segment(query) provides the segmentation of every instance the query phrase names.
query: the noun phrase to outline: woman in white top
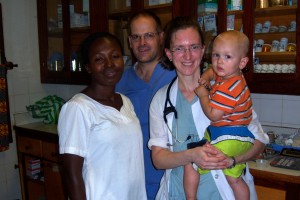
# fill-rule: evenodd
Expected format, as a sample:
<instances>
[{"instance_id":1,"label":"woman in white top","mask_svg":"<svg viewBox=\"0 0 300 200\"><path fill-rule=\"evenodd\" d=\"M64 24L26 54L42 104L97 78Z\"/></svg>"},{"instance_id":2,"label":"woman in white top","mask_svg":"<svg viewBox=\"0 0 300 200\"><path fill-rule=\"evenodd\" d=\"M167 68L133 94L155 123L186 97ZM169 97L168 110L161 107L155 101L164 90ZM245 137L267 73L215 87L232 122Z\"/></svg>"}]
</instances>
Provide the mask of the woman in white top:
<instances>
[{"instance_id":1,"label":"woman in white top","mask_svg":"<svg viewBox=\"0 0 300 200\"><path fill-rule=\"evenodd\" d=\"M91 82L81 93L77 94L64 105L61 110L58 123L59 141L59 150L62 155L65 179L69 199L74 200L98 200L102 199L111 200L132 200L136 199L141 200L146 200L142 134L139 121L134 111L133 106L128 98L115 92L115 86L120 79L123 72L124 66L122 55L122 48L118 39L109 33L101 32L90 35L83 43L81 51L84 66L91 77Z\"/></svg>"},{"instance_id":2,"label":"woman in white top","mask_svg":"<svg viewBox=\"0 0 300 200\"><path fill-rule=\"evenodd\" d=\"M233 193L222 171L217 169L222 169L230 167L238 163L246 162L262 152L264 148L264 143L268 142L267 135L263 131L257 119L257 115L253 111L253 119L249 127L250 131L254 134L256 139L253 147L249 151L242 155L235 157L235 160L223 154L209 144L199 147L187 150L187 144L191 142L196 142L202 139L206 128L211 123L204 114L194 90L198 85L198 81L200 77L200 65L204 52L204 48L203 37L199 26L196 21L188 17L177 17L169 23L166 30L165 49L165 53L173 68L175 67L177 74L177 78L171 84L164 87L159 90L154 97L151 104L149 113L150 117L150 138L148 145L152 152L152 157L154 165L159 169L167 169L161 181L161 185L158 193L155 199L164 200L185 200L185 195L183 185L183 166L189 163L194 163L202 169L211 169L211 173L202 176L198 188L197 199L226 199L230 200L234 199ZM251 196L256 197L255 189Z\"/></svg>"}]
</instances>

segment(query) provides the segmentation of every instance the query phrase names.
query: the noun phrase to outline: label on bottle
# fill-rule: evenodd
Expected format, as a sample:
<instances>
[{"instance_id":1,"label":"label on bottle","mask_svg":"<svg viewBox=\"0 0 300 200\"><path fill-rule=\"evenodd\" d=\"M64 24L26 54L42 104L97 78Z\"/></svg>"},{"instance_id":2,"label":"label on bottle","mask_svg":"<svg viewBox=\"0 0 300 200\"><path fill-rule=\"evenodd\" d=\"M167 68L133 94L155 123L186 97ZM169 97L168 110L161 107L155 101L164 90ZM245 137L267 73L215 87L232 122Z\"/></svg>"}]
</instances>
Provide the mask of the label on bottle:
<instances>
[{"instance_id":1,"label":"label on bottle","mask_svg":"<svg viewBox=\"0 0 300 200\"><path fill-rule=\"evenodd\" d=\"M63 27L62 12L62 6L63 5L59 4L57 6L57 24L58 28L62 28Z\"/></svg>"}]
</instances>

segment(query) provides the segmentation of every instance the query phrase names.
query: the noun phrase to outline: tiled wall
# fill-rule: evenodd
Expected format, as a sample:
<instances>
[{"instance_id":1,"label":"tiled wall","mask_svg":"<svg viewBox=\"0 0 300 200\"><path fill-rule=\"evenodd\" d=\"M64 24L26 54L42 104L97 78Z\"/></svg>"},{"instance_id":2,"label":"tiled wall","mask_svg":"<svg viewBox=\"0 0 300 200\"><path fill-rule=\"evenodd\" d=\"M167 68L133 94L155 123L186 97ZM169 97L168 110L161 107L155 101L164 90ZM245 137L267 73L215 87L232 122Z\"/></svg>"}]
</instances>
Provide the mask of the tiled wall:
<instances>
[{"instance_id":1,"label":"tiled wall","mask_svg":"<svg viewBox=\"0 0 300 200\"><path fill-rule=\"evenodd\" d=\"M6 56L8 60L18 64L19 67L8 72L9 93L12 122L14 123L14 115L25 112L25 106L29 105L49 94L55 94L67 100L74 94L81 90L84 86L55 85L47 84L41 85L39 75L39 63L37 25L36 0L0 0L2 6ZM300 128L300 96L273 95L253 94L254 107L259 116L260 120L263 124L279 126ZM17 199L21 199L21 194L19 180L18 170L13 167L17 164L16 148L13 142L9 151L4 152L0 152L0 199L10 200Z\"/></svg>"},{"instance_id":2,"label":"tiled wall","mask_svg":"<svg viewBox=\"0 0 300 200\"><path fill-rule=\"evenodd\" d=\"M252 94L254 108L258 115L261 123L265 125L285 127L300 128L300 96L284 95L276 95L256 94Z\"/></svg>"}]
</instances>

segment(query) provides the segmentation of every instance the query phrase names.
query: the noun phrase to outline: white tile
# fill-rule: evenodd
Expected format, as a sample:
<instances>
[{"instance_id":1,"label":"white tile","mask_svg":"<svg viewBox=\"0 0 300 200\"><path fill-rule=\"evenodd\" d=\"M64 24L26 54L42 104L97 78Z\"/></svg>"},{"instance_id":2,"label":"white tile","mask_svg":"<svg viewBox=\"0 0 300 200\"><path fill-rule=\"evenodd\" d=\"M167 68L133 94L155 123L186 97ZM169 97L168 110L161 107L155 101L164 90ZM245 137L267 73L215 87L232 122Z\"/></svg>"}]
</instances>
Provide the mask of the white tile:
<instances>
[{"instance_id":1,"label":"white tile","mask_svg":"<svg viewBox=\"0 0 300 200\"><path fill-rule=\"evenodd\" d=\"M0 180L0 199L4 200L8 199L7 190L7 186L6 181L4 181Z\"/></svg>"},{"instance_id":2,"label":"white tile","mask_svg":"<svg viewBox=\"0 0 300 200\"><path fill-rule=\"evenodd\" d=\"M21 199L21 188L20 181L21 180L13 178L15 179L8 179L7 182L7 194L8 198L12 200L13 199Z\"/></svg>"},{"instance_id":3,"label":"white tile","mask_svg":"<svg viewBox=\"0 0 300 200\"><path fill-rule=\"evenodd\" d=\"M300 101L294 101L287 100L283 101L283 108L282 119L282 123L289 124L291 124L300 125Z\"/></svg>"},{"instance_id":4,"label":"white tile","mask_svg":"<svg viewBox=\"0 0 300 200\"><path fill-rule=\"evenodd\" d=\"M283 95L283 100L289 100L300 101L300 96L294 95Z\"/></svg>"},{"instance_id":5,"label":"white tile","mask_svg":"<svg viewBox=\"0 0 300 200\"><path fill-rule=\"evenodd\" d=\"M281 123L282 107L282 100L261 99L260 105L261 107L260 117L259 118L261 122L277 123Z\"/></svg>"},{"instance_id":6,"label":"white tile","mask_svg":"<svg viewBox=\"0 0 300 200\"><path fill-rule=\"evenodd\" d=\"M14 91L14 95L28 94L29 92L28 78L26 77L24 78L20 78L14 81L13 85Z\"/></svg>"},{"instance_id":7,"label":"white tile","mask_svg":"<svg viewBox=\"0 0 300 200\"><path fill-rule=\"evenodd\" d=\"M9 95L13 95L14 94L13 85L15 78L13 76L9 76L9 71L8 74L7 79L8 91Z\"/></svg>"},{"instance_id":8,"label":"white tile","mask_svg":"<svg viewBox=\"0 0 300 200\"><path fill-rule=\"evenodd\" d=\"M30 104L34 104L38 101L42 99L47 96L48 96L46 93L42 92L40 93L38 93L30 94Z\"/></svg>"},{"instance_id":9,"label":"white tile","mask_svg":"<svg viewBox=\"0 0 300 200\"><path fill-rule=\"evenodd\" d=\"M16 95L15 98L15 111L18 112L26 112L27 110L26 111L26 106L30 105L29 99L29 95L27 94L23 94L25 95Z\"/></svg>"},{"instance_id":10,"label":"white tile","mask_svg":"<svg viewBox=\"0 0 300 200\"><path fill-rule=\"evenodd\" d=\"M290 124L282 123L282 127L284 127L295 128L300 129L300 125L298 124Z\"/></svg>"},{"instance_id":11,"label":"white tile","mask_svg":"<svg viewBox=\"0 0 300 200\"><path fill-rule=\"evenodd\" d=\"M258 118L261 114L262 109L261 108L260 103L261 99L256 99L252 98L253 109L254 109L258 116Z\"/></svg>"},{"instance_id":12,"label":"white tile","mask_svg":"<svg viewBox=\"0 0 300 200\"><path fill-rule=\"evenodd\" d=\"M278 123L274 122L269 122L261 121L260 119L260 123L264 126L270 126L281 127L282 125L282 123L276 122Z\"/></svg>"},{"instance_id":13,"label":"white tile","mask_svg":"<svg viewBox=\"0 0 300 200\"><path fill-rule=\"evenodd\" d=\"M251 93L252 100L254 98L260 99L261 98L261 94L257 93Z\"/></svg>"},{"instance_id":14,"label":"white tile","mask_svg":"<svg viewBox=\"0 0 300 200\"><path fill-rule=\"evenodd\" d=\"M16 142L14 139L12 144L11 142L9 145L9 150L8 150L2 153L6 154L5 155L5 157L6 163L13 162L13 163L17 163L17 153Z\"/></svg>"},{"instance_id":15,"label":"white tile","mask_svg":"<svg viewBox=\"0 0 300 200\"><path fill-rule=\"evenodd\" d=\"M0 173L0 182L3 181L7 180L6 179L5 172L4 168L5 170L5 163L4 165L5 160L4 159L1 155L2 153L0 155L0 159L2 160L0 164L0 170L1 168Z\"/></svg>"},{"instance_id":16,"label":"white tile","mask_svg":"<svg viewBox=\"0 0 300 200\"><path fill-rule=\"evenodd\" d=\"M261 94L260 97L262 99L278 100L281 100L283 97L283 95L269 94Z\"/></svg>"},{"instance_id":17,"label":"white tile","mask_svg":"<svg viewBox=\"0 0 300 200\"><path fill-rule=\"evenodd\" d=\"M59 86L60 85L50 84L42 84L43 90L44 88L45 93L50 94L50 95L57 94L57 90Z\"/></svg>"},{"instance_id":18,"label":"white tile","mask_svg":"<svg viewBox=\"0 0 300 200\"><path fill-rule=\"evenodd\" d=\"M15 165L18 163L11 162L9 164L8 162L5 166L5 172L6 180L14 180L16 183L19 179L19 171L18 167L16 170Z\"/></svg>"},{"instance_id":19,"label":"white tile","mask_svg":"<svg viewBox=\"0 0 300 200\"><path fill-rule=\"evenodd\" d=\"M40 81L40 75L37 75L29 79L29 92L32 93L39 93L44 92L44 87L43 89L42 85Z\"/></svg>"}]
</instances>

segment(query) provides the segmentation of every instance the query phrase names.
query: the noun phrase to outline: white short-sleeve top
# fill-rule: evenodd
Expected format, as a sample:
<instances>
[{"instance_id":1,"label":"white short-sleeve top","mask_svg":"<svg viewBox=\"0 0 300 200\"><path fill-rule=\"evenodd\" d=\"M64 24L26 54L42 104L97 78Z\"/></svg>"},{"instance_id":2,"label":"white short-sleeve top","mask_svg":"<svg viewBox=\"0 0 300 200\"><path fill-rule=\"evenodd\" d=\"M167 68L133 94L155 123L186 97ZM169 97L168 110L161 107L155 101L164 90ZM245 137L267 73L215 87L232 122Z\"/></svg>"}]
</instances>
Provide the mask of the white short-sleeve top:
<instances>
[{"instance_id":1,"label":"white short-sleeve top","mask_svg":"<svg viewBox=\"0 0 300 200\"><path fill-rule=\"evenodd\" d=\"M84 158L82 174L85 184L87 199L92 200L100 199L113 200L118 200L122 199L127 200L137 199L141 200L146 199L145 180L144 170L142 133L138 118L137 118L132 105L129 99L121 94L123 105L119 111L116 109L102 104L81 93L77 94L64 105L61 110L58 123L59 143L59 148L60 154L72 154L80 156Z\"/></svg>"}]
</instances>

